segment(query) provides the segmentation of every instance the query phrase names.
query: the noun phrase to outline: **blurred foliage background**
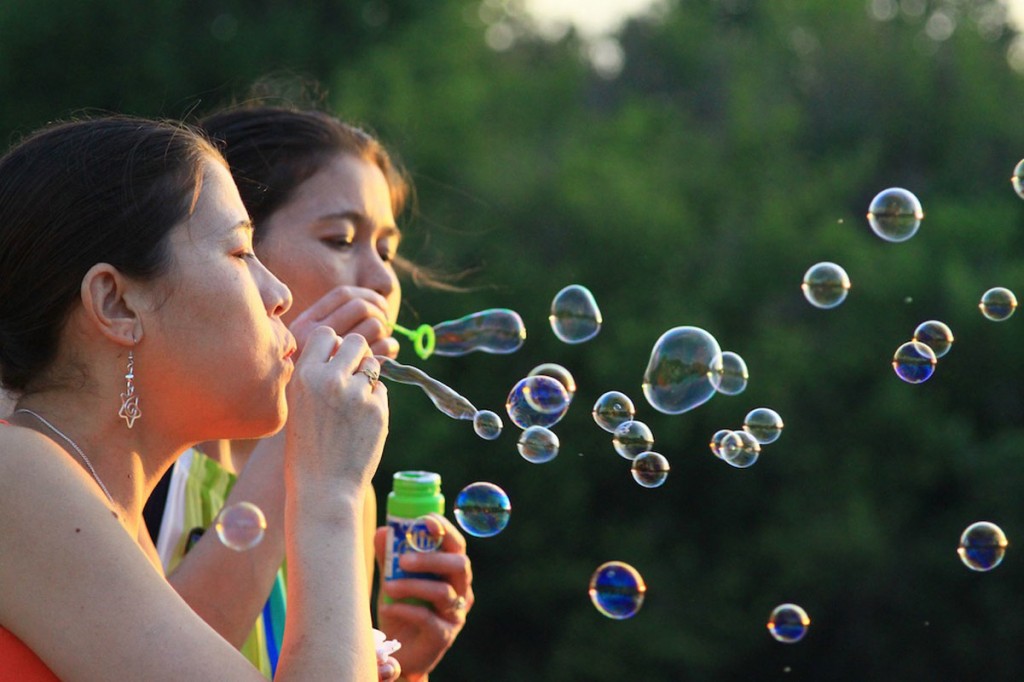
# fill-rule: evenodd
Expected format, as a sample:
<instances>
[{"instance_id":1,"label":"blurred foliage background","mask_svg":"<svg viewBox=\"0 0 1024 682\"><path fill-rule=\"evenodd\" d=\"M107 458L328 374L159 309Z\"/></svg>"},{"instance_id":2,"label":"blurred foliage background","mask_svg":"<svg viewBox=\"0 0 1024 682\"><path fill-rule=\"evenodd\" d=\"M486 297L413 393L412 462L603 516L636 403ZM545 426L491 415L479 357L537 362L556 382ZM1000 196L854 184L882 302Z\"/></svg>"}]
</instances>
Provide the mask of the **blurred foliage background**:
<instances>
[{"instance_id":1,"label":"blurred foliage background","mask_svg":"<svg viewBox=\"0 0 1024 682\"><path fill-rule=\"evenodd\" d=\"M539 362L557 362L572 370L580 387L567 418L556 426L562 453L549 464L531 465L517 455L513 425L493 443L476 438L469 423L448 420L414 387L392 386L392 433L377 484L382 499L394 470L424 468L441 472L449 502L472 480L502 485L513 501L513 519L501 536L469 540L478 602L458 643L433 676L437 680L1014 680L1024 676L1024 565L1013 543L1024 536L1022 504L1024 318L987 322L976 306L985 289L1003 285L1024 294L1024 207L1008 180L1024 149L1024 80L1013 67L1022 55L1002 4L985 0L674 0L594 45L572 30L542 29L516 0L209 0L91 1L7 0L0 8L0 129L9 143L43 123L87 109L192 119L244 93L254 79L281 70L314 78L328 88L330 109L377 132L407 165L418 189L417 206L404 220L406 255L452 272L470 271L467 294L406 287L401 322L434 323L490 307L513 307L526 321L529 339L517 355L419 359L404 355L481 406L501 412L508 389ZM653 343L663 331L678 325L699 325L748 361L750 388L675 417L659 414L644 401L639 384ZM673 469L662 489L641 489L589 414L595 398L612 389L629 393ZM708 453L708 438L760 405L781 413L786 430L751 469L734 470ZM612 558L633 564L648 581L647 603L635 618L617 623L598 615L585 593L593 569ZM957 339L930 381L914 386L900 382L889 367L892 353L927 318L949 323ZM869 231L864 215L873 194L892 185L915 191L928 214L917 237L900 245L883 242ZM606 321L598 338L574 347L557 341L546 320L552 295L571 282L593 291ZM1012 543L1005 564L985 575L966 570L955 553L961 531L978 519L999 523ZM827 312L807 305L798 289L805 269L823 259L843 264L854 284L846 304ZM778 645L764 630L769 611L786 600L801 604L812 617L811 631L799 645Z\"/></svg>"}]
</instances>

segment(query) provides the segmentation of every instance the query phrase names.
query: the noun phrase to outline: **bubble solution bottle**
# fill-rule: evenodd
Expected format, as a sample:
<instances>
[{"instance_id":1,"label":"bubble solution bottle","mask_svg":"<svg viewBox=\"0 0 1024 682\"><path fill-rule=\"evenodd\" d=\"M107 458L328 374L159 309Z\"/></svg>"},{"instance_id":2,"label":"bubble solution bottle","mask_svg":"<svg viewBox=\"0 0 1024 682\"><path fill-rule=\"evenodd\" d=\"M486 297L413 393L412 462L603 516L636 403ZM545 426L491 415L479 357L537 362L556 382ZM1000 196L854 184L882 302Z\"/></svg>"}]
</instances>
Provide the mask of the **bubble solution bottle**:
<instances>
[{"instance_id":1,"label":"bubble solution bottle","mask_svg":"<svg viewBox=\"0 0 1024 682\"><path fill-rule=\"evenodd\" d=\"M399 560L402 554L414 551L408 544L406 538L407 530L418 518L430 513L444 514L445 499L440 490L441 479L439 474L425 471L399 471L393 475L393 490L388 494L386 504L387 528L383 574L385 581L406 578L421 578L439 580L440 576L434 574L406 572L399 567ZM420 599L404 599L399 601L417 604L430 605ZM384 595L384 601L390 603L392 599Z\"/></svg>"}]
</instances>

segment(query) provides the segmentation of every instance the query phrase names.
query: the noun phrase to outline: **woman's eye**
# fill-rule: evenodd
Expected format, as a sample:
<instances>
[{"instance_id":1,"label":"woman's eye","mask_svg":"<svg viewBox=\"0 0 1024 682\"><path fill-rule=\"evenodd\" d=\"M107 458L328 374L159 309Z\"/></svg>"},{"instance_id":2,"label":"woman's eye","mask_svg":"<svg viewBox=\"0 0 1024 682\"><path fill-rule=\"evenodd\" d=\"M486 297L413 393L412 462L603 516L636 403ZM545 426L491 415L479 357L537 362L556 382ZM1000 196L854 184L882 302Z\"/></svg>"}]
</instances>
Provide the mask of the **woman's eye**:
<instances>
[{"instance_id":1,"label":"woman's eye","mask_svg":"<svg viewBox=\"0 0 1024 682\"><path fill-rule=\"evenodd\" d=\"M324 242L329 246L336 249L347 249L353 245L353 238L346 236L342 236L338 237L334 237L325 239Z\"/></svg>"},{"instance_id":2,"label":"woman's eye","mask_svg":"<svg viewBox=\"0 0 1024 682\"><path fill-rule=\"evenodd\" d=\"M398 240L389 239L378 243L378 252L382 260L386 262L390 262L394 260L397 254L398 246Z\"/></svg>"}]
</instances>

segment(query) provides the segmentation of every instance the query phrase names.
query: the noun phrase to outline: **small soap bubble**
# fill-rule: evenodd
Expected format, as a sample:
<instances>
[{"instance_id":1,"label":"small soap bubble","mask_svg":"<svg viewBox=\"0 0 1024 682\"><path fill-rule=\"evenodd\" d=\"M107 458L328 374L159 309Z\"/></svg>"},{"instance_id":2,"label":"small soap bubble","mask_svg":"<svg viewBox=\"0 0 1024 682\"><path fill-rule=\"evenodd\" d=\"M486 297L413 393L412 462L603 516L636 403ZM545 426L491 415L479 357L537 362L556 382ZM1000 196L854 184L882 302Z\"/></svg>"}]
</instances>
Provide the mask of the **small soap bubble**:
<instances>
[{"instance_id":1,"label":"small soap bubble","mask_svg":"<svg viewBox=\"0 0 1024 682\"><path fill-rule=\"evenodd\" d=\"M910 341L903 344L896 350L892 362L892 366L898 377L907 383L918 384L927 380L933 375L937 361L935 353L929 346L917 341Z\"/></svg>"},{"instance_id":2,"label":"small soap bubble","mask_svg":"<svg viewBox=\"0 0 1024 682\"><path fill-rule=\"evenodd\" d=\"M798 605L790 603L778 605L771 613L768 620L767 627L772 637L777 641L784 643L795 643L801 640L806 634L810 624L810 620L805 610Z\"/></svg>"},{"instance_id":3,"label":"small soap bubble","mask_svg":"<svg viewBox=\"0 0 1024 682\"><path fill-rule=\"evenodd\" d=\"M721 447L723 439L733 431L726 429L720 429L714 433L709 442L709 447L712 453L718 458L722 459Z\"/></svg>"},{"instance_id":4,"label":"small soap bubble","mask_svg":"<svg viewBox=\"0 0 1024 682\"><path fill-rule=\"evenodd\" d=\"M511 513L511 503L506 493L499 486L486 482L475 482L465 487L457 496L454 507L454 515L459 526L467 533L475 537L491 537L501 532L508 524Z\"/></svg>"},{"instance_id":5,"label":"small soap bubble","mask_svg":"<svg viewBox=\"0 0 1024 682\"><path fill-rule=\"evenodd\" d=\"M1014 169L1011 181L1014 191L1022 198L1024 198L1024 160L1020 160Z\"/></svg>"},{"instance_id":6,"label":"small soap bubble","mask_svg":"<svg viewBox=\"0 0 1024 682\"><path fill-rule=\"evenodd\" d=\"M619 425L632 419L635 414L635 406L628 396L618 391L609 391L600 396L593 407L592 414L595 421L601 428L613 434Z\"/></svg>"},{"instance_id":7,"label":"small soap bubble","mask_svg":"<svg viewBox=\"0 0 1024 682\"><path fill-rule=\"evenodd\" d=\"M671 329L662 334L653 347L643 378L642 389L649 404L659 411L668 414L679 414L690 410L708 401L716 391L711 379L714 374L721 373L722 352L716 339L709 332L697 327L685 326Z\"/></svg>"},{"instance_id":8,"label":"small soap bubble","mask_svg":"<svg viewBox=\"0 0 1024 682\"><path fill-rule=\"evenodd\" d=\"M510 392L506 400L506 410L510 419L518 428L523 429L536 425L550 427L560 421L567 412L569 405L568 395L562 386L557 380L544 376L534 376L525 378L516 383ZM554 394L561 397L562 405L559 410L552 412L545 412L537 409L534 405L545 405L550 409L551 403L544 402L553 394L543 394L538 389L538 384L543 384L545 390L549 388L554 390Z\"/></svg>"},{"instance_id":9,"label":"small soap bubble","mask_svg":"<svg viewBox=\"0 0 1024 682\"><path fill-rule=\"evenodd\" d=\"M720 446L721 458L729 464L737 468L746 468L753 465L759 457L761 449L760 445L752 435L743 430L732 431L723 438Z\"/></svg>"},{"instance_id":10,"label":"small soap bubble","mask_svg":"<svg viewBox=\"0 0 1024 682\"><path fill-rule=\"evenodd\" d=\"M903 242L914 236L918 230L924 215L920 202L914 194L902 188L889 188L876 195L870 204L867 216L870 226L876 235L889 242Z\"/></svg>"},{"instance_id":11,"label":"small soap bubble","mask_svg":"<svg viewBox=\"0 0 1024 682\"><path fill-rule=\"evenodd\" d=\"M545 463L552 460L558 455L559 447L559 440L556 434L542 426L531 426L522 432L518 441L518 450L524 459L535 464Z\"/></svg>"},{"instance_id":12,"label":"small soap bubble","mask_svg":"<svg viewBox=\"0 0 1024 682\"><path fill-rule=\"evenodd\" d=\"M590 580L588 592L592 602L599 613L609 618L620 620L629 618L637 614L643 603L646 591L646 585L640 573L629 564L618 561L610 561L598 566Z\"/></svg>"},{"instance_id":13,"label":"small soap bubble","mask_svg":"<svg viewBox=\"0 0 1024 682\"><path fill-rule=\"evenodd\" d=\"M652 451L648 451L637 455L632 464L631 471L634 480L643 487L648 488L660 487L667 479L670 468L668 461L663 455Z\"/></svg>"},{"instance_id":14,"label":"small soap bubble","mask_svg":"<svg viewBox=\"0 0 1024 682\"><path fill-rule=\"evenodd\" d=\"M430 515L424 515L416 519L406 527L405 538L408 545L411 549L422 553L433 552L440 548L446 534L446 530L444 525L438 517Z\"/></svg>"},{"instance_id":15,"label":"small soap bubble","mask_svg":"<svg viewBox=\"0 0 1024 682\"><path fill-rule=\"evenodd\" d=\"M804 276L801 287L807 301L817 308L824 309L831 309L841 304L846 298L851 287L851 282L845 270L840 266L831 262L820 262L808 269Z\"/></svg>"},{"instance_id":16,"label":"small soap bubble","mask_svg":"<svg viewBox=\"0 0 1024 682\"><path fill-rule=\"evenodd\" d=\"M543 414L554 414L563 413L567 409L570 398L568 393L561 381L546 375L527 376L523 381L522 392L524 398L532 409Z\"/></svg>"},{"instance_id":17,"label":"small soap bubble","mask_svg":"<svg viewBox=\"0 0 1024 682\"><path fill-rule=\"evenodd\" d=\"M554 363L544 363L535 367L528 373L528 377L541 375L551 377L559 381L564 387L568 395L570 402L574 396L577 389L576 383L574 378L570 371L561 365Z\"/></svg>"},{"instance_id":18,"label":"small soap bubble","mask_svg":"<svg viewBox=\"0 0 1024 682\"><path fill-rule=\"evenodd\" d=\"M744 420L743 429L752 436L760 445L774 443L780 436L784 425L781 417L776 411L769 408L756 408L748 413Z\"/></svg>"},{"instance_id":19,"label":"small soap bubble","mask_svg":"<svg viewBox=\"0 0 1024 682\"><path fill-rule=\"evenodd\" d=\"M602 317L593 294L583 286L574 284L566 287L557 293L552 302L549 319L553 331L558 339L566 343L575 344L582 343L595 337L601 329Z\"/></svg>"},{"instance_id":20,"label":"small soap bubble","mask_svg":"<svg viewBox=\"0 0 1024 682\"><path fill-rule=\"evenodd\" d=\"M251 549L262 541L267 527L267 521L261 509L250 502L239 502L223 508L217 517L215 524L215 529L218 537L224 546L239 552Z\"/></svg>"},{"instance_id":21,"label":"small soap bubble","mask_svg":"<svg viewBox=\"0 0 1024 682\"><path fill-rule=\"evenodd\" d=\"M727 395L738 395L746 389L749 377L747 366L742 357L735 352L724 351L719 360L712 363L713 370L710 375L711 384L717 392Z\"/></svg>"},{"instance_id":22,"label":"small soap bubble","mask_svg":"<svg viewBox=\"0 0 1024 682\"><path fill-rule=\"evenodd\" d=\"M617 453L625 459L634 460L639 454L650 450L654 442L653 434L647 425L641 421L630 420L619 425L613 433L613 445Z\"/></svg>"},{"instance_id":23,"label":"small soap bubble","mask_svg":"<svg viewBox=\"0 0 1024 682\"><path fill-rule=\"evenodd\" d=\"M1001 287L994 287L984 293L979 304L979 308L986 319L993 321L1004 321L1013 315L1017 306L1017 300L1013 292L1008 289Z\"/></svg>"},{"instance_id":24,"label":"small soap bubble","mask_svg":"<svg viewBox=\"0 0 1024 682\"><path fill-rule=\"evenodd\" d=\"M503 423L499 415L492 411L488 410L481 410L476 412L473 419L474 429L477 435L486 440L493 440L499 437L503 428Z\"/></svg>"},{"instance_id":25,"label":"small soap bubble","mask_svg":"<svg viewBox=\"0 0 1024 682\"><path fill-rule=\"evenodd\" d=\"M949 351L954 340L951 329L943 322L936 320L930 320L920 324L915 330L913 336L913 340L923 343L931 348L937 359L946 355Z\"/></svg>"},{"instance_id":26,"label":"small soap bubble","mask_svg":"<svg viewBox=\"0 0 1024 682\"><path fill-rule=\"evenodd\" d=\"M976 522L965 529L961 536L958 553L964 565L975 571L984 572L996 568L1004 558L1008 542L1004 532L996 525L989 522Z\"/></svg>"}]
</instances>

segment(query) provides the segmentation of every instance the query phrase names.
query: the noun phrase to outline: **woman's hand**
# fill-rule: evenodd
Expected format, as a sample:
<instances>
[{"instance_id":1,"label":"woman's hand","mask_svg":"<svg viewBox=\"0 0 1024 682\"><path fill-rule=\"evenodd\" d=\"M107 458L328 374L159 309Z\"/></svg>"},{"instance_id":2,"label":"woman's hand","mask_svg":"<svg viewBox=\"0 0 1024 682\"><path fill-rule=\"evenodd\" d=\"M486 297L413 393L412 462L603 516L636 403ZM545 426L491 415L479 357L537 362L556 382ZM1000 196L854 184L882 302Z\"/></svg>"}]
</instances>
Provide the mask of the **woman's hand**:
<instances>
[{"instance_id":1,"label":"woman's hand","mask_svg":"<svg viewBox=\"0 0 1024 682\"><path fill-rule=\"evenodd\" d=\"M399 350L399 343L392 335L391 322L388 318L388 304L386 299L375 291L359 287L342 285L334 288L295 318L289 328L296 338L300 352L304 348L306 340L314 328L324 325L331 327L339 335L359 334L366 340L374 354L395 358Z\"/></svg>"},{"instance_id":2,"label":"woman's hand","mask_svg":"<svg viewBox=\"0 0 1024 682\"><path fill-rule=\"evenodd\" d=\"M471 563L467 555L465 538L451 522L439 515L433 515L444 524L446 534L438 551L424 553L408 552L400 557L400 566L405 571L438 574L442 580L417 579L413 578L381 581L381 593L393 599L416 598L432 603L433 609L424 606L395 602L390 604L378 601L378 626L403 645L394 655L400 660L406 679L412 681L425 679L452 645L465 623L467 614L474 604ZM375 550L379 564L383 560L387 528L378 528L374 537Z\"/></svg>"}]
</instances>

